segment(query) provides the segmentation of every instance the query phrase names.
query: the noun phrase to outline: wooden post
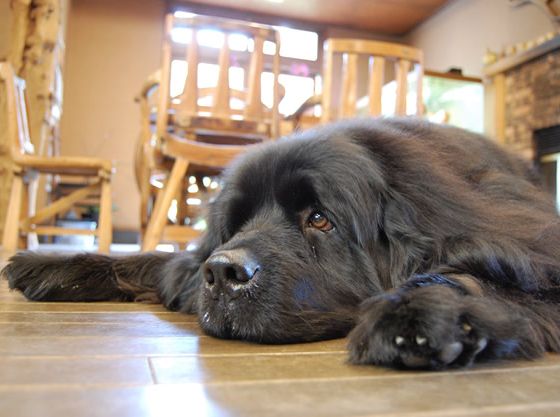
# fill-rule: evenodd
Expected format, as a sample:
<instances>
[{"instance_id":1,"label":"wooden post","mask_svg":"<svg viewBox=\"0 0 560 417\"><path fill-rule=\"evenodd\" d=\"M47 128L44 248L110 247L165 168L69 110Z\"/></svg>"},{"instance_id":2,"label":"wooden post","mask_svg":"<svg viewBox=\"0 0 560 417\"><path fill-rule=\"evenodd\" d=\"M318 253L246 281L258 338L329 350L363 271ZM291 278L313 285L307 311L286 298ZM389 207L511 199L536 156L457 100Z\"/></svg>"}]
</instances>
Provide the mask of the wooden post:
<instances>
[{"instance_id":1,"label":"wooden post","mask_svg":"<svg viewBox=\"0 0 560 417\"><path fill-rule=\"evenodd\" d=\"M505 143L505 111L506 107L505 102L505 77L504 73L500 73L494 77L495 107L494 111L495 117L495 136L497 140L501 143Z\"/></svg>"},{"instance_id":2,"label":"wooden post","mask_svg":"<svg viewBox=\"0 0 560 417\"><path fill-rule=\"evenodd\" d=\"M350 117L356 114L357 93L358 61L358 55L354 53L343 54L343 68L341 102L340 114L342 118Z\"/></svg>"},{"instance_id":3,"label":"wooden post","mask_svg":"<svg viewBox=\"0 0 560 417\"><path fill-rule=\"evenodd\" d=\"M29 22L29 11L31 3L31 0L13 0L10 4L12 35L8 59L11 63L16 73L20 73L23 66L23 56L27 37Z\"/></svg>"},{"instance_id":4,"label":"wooden post","mask_svg":"<svg viewBox=\"0 0 560 417\"><path fill-rule=\"evenodd\" d=\"M24 183L23 185L23 179L20 173L16 173L13 177L13 183L11 189L7 216L9 221L7 222L3 232L2 247L3 245L4 255L11 255L17 251L18 245L18 238L19 234L18 230L18 226L21 213L21 207Z\"/></svg>"},{"instance_id":5,"label":"wooden post","mask_svg":"<svg viewBox=\"0 0 560 417\"><path fill-rule=\"evenodd\" d=\"M371 69L369 84L369 110L371 115L376 116L380 116L382 113L382 90L384 82L385 64L385 57L373 57L373 61Z\"/></svg>"},{"instance_id":6,"label":"wooden post","mask_svg":"<svg viewBox=\"0 0 560 417\"><path fill-rule=\"evenodd\" d=\"M31 138L38 152L47 150L49 142L53 140L51 133L58 127L59 119L53 116L53 107L60 106L62 98L57 96L56 82L61 80L60 74L64 52L64 35L67 4L67 0L32 0L27 14L28 18L27 32L25 40L25 48L21 53L21 68L16 67L16 72L21 78L26 79ZM14 16L14 19L21 20L21 16ZM13 59L17 59L14 55Z\"/></svg>"},{"instance_id":7,"label":"wooden post","mask_svg":"<svg viewBox=\"0 0 560 417\"><path fill-rule=\"evenodd\" d=\"M10 155L10 139L9 130L3 127L0 131L0 236L4 231L4 225L9 202L10 202L10 190L13 179L12 165ZM8 120L5 84L0 82L0 126L4 127L8 125Z\"/></svg>"},{"instance_id":8,"label":"wooden post","mask_svg":"<svg viewBox=\"0 0 560 417\"><path fill-rule=\"evenodd\" d=\"M403 59L399 59L396 65L396 75L397 87L396 96L395 115L403 116L406 115L406 101L407 89L408 75L411 66L411 62Z\"/></svg>"}]
</instances>

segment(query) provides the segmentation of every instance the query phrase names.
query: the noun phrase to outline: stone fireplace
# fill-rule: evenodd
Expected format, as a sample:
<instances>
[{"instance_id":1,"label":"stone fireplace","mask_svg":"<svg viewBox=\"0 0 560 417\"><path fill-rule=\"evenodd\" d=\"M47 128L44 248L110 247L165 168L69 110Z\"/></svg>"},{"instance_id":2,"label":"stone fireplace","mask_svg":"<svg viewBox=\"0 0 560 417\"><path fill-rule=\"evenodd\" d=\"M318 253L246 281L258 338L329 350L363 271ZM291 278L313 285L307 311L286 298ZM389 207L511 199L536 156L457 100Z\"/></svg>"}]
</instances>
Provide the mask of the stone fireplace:
<instances>
[{"instance_id":1,"label":"stone fireplace","mask_svg":"<svg viewBox=\"0 0 560 417\"><path fill-rule=\"evenodd\" d=\"M553 126L535 130L533 136L533 140L535 160L541 172L546 189L556 197L557 207L560 210L560 123Z\"/></svg>"},{"instance_id":2,"label":"stone fireplace","mask_svg":"<svg viewBox=\"0 0 560 417\"><path fill-rule=\"evenodd\" d=\"M558 32L531 47L504 57L486 67L485 72L490 78L495 91L495 106L494 111L496 135L503 145L534 161L542 173L545 181L545 185L556 197L560 209L560 47L560 35Z\"/></svg>"},{"instance_id":3,"label":"stone fireplace","mask_svg":"<svg viewBox=\"0 0 560 417\"><path fill-rule=\"evenodd\" d=\"M556 50L531 61L522 64L505 72L505 132L504 142L506 146L521 150L530 149L536 150L534 139L534 132L560 124L560 48Z\"/></svg>"}]
</instances>

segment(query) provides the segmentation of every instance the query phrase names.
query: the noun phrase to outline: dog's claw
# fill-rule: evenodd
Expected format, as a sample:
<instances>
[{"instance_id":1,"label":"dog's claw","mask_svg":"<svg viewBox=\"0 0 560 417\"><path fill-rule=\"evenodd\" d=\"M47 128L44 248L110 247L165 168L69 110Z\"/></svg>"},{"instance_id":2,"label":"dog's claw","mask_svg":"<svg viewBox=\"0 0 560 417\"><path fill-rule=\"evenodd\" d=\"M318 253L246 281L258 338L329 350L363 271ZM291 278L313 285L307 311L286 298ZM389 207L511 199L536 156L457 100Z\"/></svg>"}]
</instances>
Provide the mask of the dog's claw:
<instances>
[{"instance_id":1,"label":"dog's claw","mask_svg":"<svg viewBox=\"0 0 560 417\"><path fill-rule=\"evenodd\" d=\"M475 353L476 354L480 353L481 351L485 349L488 343L488 341L486 338L482 338L478 341L477 346Z\"/></svg>"},{"instance_id":2,"label":"dog's claw","mask_svg":"<svg viewBox=\"0 0 560 417\"><path fill-rule=\"evenodd\" d=\"M404 339L402 336L396 336L394 341L397 346L399 346L403 345L405 340Z\"/></svg>"},{"instance_id":3,"label":"dog's claw","mask_svg":"<svg viewBox=\"0 0 560 417\"><path fill-rule=\"evenodd\" d=\"M441 351L439 355L439 359L446 365L451 363L457 359L463 350L463 344L459 342L454 342L445 346Z\"/></svg>"},{"instance_id":4,"label":"dog's claw","mask_svg":"<svg viewBox=\"0 0 560 417\"><path fill-rule=\"evenodd\" d=\"M415 339L417 344L420 346L422 346L426 344L427 342L427 338L425 337L419 336L417 335Z\"/></svg>"}]
</instances>

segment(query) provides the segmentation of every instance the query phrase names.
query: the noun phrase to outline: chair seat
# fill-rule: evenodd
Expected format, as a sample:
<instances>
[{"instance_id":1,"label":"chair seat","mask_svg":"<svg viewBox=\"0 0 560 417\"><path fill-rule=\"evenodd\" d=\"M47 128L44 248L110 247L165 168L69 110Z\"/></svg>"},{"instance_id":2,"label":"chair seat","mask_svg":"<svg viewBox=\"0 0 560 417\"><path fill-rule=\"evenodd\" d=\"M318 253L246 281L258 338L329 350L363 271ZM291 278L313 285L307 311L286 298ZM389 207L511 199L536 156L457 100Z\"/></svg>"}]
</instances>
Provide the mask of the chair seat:
<instances>
[{"instance_id":1,"label":"chair seat","mask_svg":"<svg viewBox=\"0 0 560 417\"><path fill-rule=\"evenodd\" d=\"M229 162L239 154L249 149L249 145L218 145L210 143L196 141L178 136L173 134L167 134L164 139L163 148L163 153L167 156L174 158L181 158L189 161L190 164L212 168L223 168L227 166Z\"/></svg>"},{"instance_id":2,"label":"chair seat","mask_svg":"<svg viewBox=\"0 0 560 417\"><path fill-rule=\"evenodd\" d=\"M269 139L269 136L262 134L239 131L211 130L206 129L192 129L186 134L189 136L194 136L196 141L207 143L222 145L244 145L260 143Z\"/></svg>"},{"instance_id":3,"label":"chair seat","mask_svg":"<svg viewBox=\"0 0 560 417\"><path fill-rule=\"evenodd\" d=\"M95 158L81 157L43 157L31 155L21 155L14 159L14 162L21 167L34 169L40 172L67 175L82 175L87 176L94 175L98 175L99 171L104 171L110 174L113 170L112 163L109 161Z\"/></svg>"}]
</instances>

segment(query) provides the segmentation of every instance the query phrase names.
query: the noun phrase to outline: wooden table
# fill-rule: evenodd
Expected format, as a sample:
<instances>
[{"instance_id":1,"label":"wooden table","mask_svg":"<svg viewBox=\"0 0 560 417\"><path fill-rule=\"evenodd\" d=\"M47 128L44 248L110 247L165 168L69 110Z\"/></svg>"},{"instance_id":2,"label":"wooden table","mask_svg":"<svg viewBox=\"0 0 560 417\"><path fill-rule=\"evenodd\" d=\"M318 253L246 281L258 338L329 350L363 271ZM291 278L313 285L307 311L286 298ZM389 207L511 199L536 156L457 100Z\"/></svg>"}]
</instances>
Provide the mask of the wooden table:
<instances>
[{"instance_id":1,"label":"wooden table","mask_svg":"<svg viewBox=\"0 0 560 417\"><path fill-rule=\"evenodd\" d=\"M346 363L345 339L307 344L271 346L220 340L202 334L194 317L169 312L158 306L121 303L28 303L18 294L8 292L6 282L0 282L0 416L5 417L160 416L297 416L405 416L410 417L469 416L560 416L560 356L548 355L545 359L533 362L505 362L477 367L467 371L439 372L399 372L382 368L352 366Z\"/></svg>"}]
</instances>

